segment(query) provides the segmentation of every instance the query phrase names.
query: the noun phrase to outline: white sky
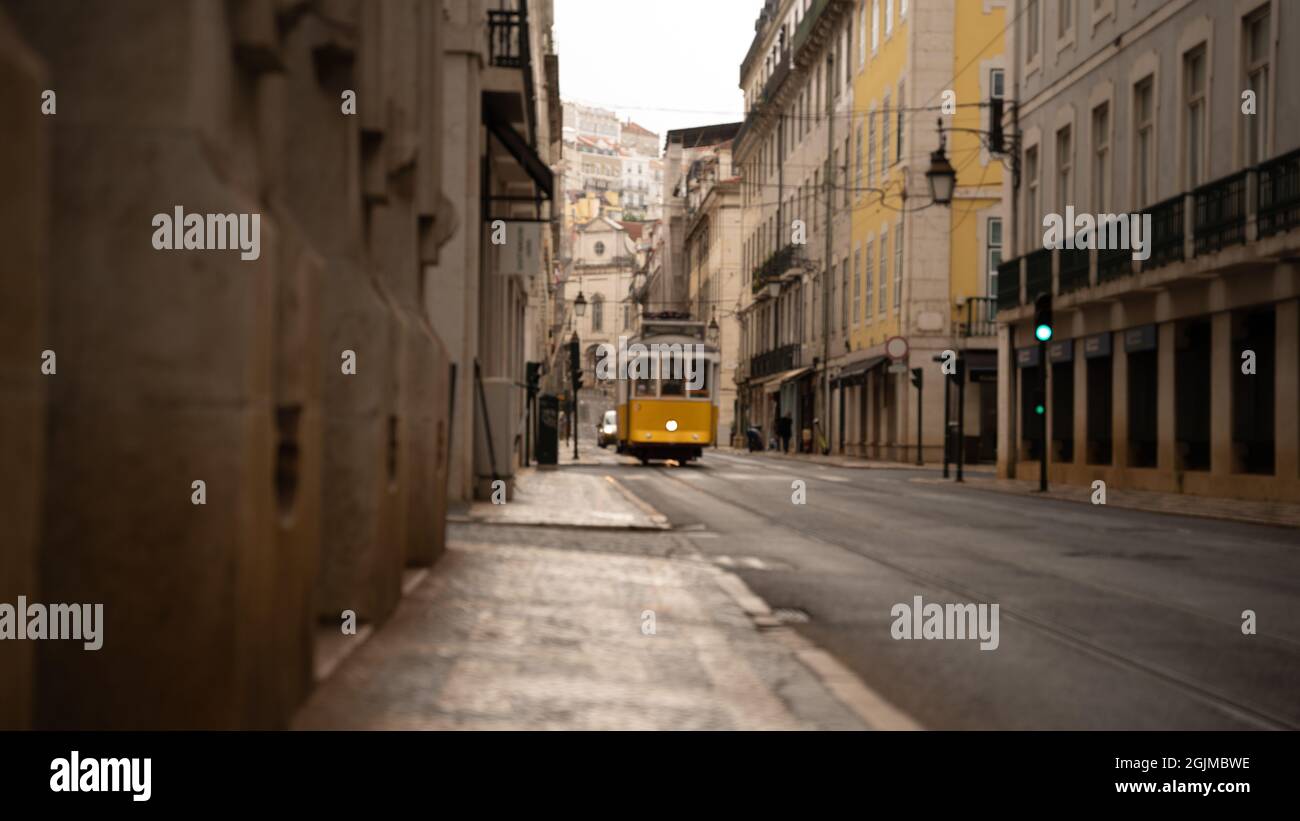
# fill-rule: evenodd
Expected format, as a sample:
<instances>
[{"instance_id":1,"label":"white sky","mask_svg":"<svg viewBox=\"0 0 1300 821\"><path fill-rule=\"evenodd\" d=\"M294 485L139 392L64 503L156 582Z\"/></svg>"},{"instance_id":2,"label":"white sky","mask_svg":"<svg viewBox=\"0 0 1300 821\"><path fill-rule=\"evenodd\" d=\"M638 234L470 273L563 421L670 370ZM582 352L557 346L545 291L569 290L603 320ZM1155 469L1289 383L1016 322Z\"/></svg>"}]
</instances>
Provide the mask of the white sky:
<instances>
[{"instance_id":1,"label":"white sky","mask_svg":"<svg viewBox=\"0 0 1300 821\"><path fill-rule=\"evenodd\" d=\"M611 109L658 134L661 150L666 130L743 120L743 96L739 87L739 67L752 41L755 22L764 0L556 0L554 33L560 66L560 89L562 99Z\"/></svg>"}]
</instances>

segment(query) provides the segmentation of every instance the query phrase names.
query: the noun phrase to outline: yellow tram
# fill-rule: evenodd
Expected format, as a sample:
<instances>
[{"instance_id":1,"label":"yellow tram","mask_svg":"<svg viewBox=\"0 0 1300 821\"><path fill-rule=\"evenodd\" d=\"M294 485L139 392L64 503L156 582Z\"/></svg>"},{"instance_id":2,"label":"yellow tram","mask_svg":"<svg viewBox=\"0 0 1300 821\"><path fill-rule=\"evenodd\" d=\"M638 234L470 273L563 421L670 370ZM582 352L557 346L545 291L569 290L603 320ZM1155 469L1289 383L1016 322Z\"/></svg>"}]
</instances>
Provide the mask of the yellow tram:
<instances>
[{"instance_id":1,"label":"yellow tram","mask_svg":"<svg viewBox=\"0 0 1300 821\"><path fill-rule=\"evenodd\" d=\"M700 458L704 448L713 444L718 422L718 399L719 353L716 347L705 344L705 323L684 319L645 319L641 335L630 341L622 355L628 365L617 381L618 452L637 457L643 464L652 459L670 459L681 463Z\"/></svg>"}]
</instances>

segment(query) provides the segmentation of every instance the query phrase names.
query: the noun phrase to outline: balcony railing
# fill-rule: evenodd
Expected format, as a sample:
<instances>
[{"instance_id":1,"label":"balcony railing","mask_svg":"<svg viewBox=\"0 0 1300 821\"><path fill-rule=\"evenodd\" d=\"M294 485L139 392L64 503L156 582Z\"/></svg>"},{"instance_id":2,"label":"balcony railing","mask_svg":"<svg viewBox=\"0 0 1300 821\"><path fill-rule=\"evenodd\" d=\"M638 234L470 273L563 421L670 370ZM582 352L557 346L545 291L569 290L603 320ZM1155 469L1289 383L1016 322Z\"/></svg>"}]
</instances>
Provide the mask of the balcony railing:
<instances>
[{"instance_id":1,"label":"balcony railing","mask_svg":"<svg viewBox=\"0 0 1300 821\"><path fill-rule=\"evenodd\" d=\"M1133 251L1127 248L1109 248L1097 251L1097 278L1099 284L1133 275Z\"/></svg>"},{"instance_id":2,"label":"balcony railing","mask_svg":"<svg viewBox=\"0 0 1300 821\"><path fill-rule=\"evenodd\" d=\"M1075 249L1060 249L1059 254L1059 282L1058 289L1061 294L1069 293L1089 286L1090 252L1086 249Z\"/></svg>"},{"instance_id":3,"label":"balcony railing","mask_svg":"<svg viewBox=\"0 0 1300 821\"><path fill-rule=\"evenodd\" d=\"M806 11L792 39L792 50L797 54L808 39L817 24L818 20L825 11L829 5L829 0L813 0L812 4Z\"/></svg>"},{"instance_id":4,"label":"balcony railing","mask_svg":"<svg viewBox=\"0 0 1300 821\"><path fill-rule=\"evenodd\" d=\"M765 262L754 270L752 290L756 293L770 282L777 280L798 263L799 246L790 244L771 255Z\"/></svg>"},{"instance_id":5,"label":"balcony railing","mask_svg":"<svg viewBox=\"0 0 1300 821\"><path fill-rule=\"evenodd\" d=\"M1194 192L1195 206L1194 238L1196 255L1220 250L1230 245L1244 243L1246 236L1246 205L1247 171L1241 171L1200 187Z\"/></svg>"},{"instance_id":6,"label":"balcony railing","mask_svg":"<svg viewBox=\"0 0 1300 821\"><path fill-rule=\"evenodd\" d=\"M1184 243L1185 239L1185 197L1180 194L1148 209L1145 213L1150 213L1152 217L1151 236L1146 238L1150 245L1151 254L1147 260L1143 261L1142 270L1150 270L1185 259Z\"/></svg>"},{"instance_id":7,"label":"balcony railing","mask_svg":"<svg viewBox=\"0 0 1300 821\"><path fill-rule=\"evenodd\" d=\"M997 302L998 310L1004 310L1018 306L1020 302L1020 259L1013 259L1002 262L998 267Z\"/></svg>"},{"instance_id":8,"label":"balcony railing","mask_svg":"<svg viewBox=\"0 0 1300 821\"><path fill-rule=\"evenodd\" d=\"M1294 227L1300 224L1300 149L1260 164L1258 169L1257 206L1257 224L1259 238L1268 237Z\"/></svg>"},{"instance_id":9,"label":"balcony railing","mask_svg":"<svg viewBox=\"0 0 1300 821\"><path fill-rule=\"evenodd\" d=\"M752 358L751 374L752 378L760 378L800 367L801 351L801 344L793 343L760 354Z\"/></svg>"},{"instance_id":10,"label":"balcony railing","mask_svg":"<svg viewBox=\"0 0 1300 821\"><path fill-rule=\"evenodd\" d=\"M961 335L965 337L979 337L996 335L996 321L995 316L1000 298L988 297L968 297L965 304L966 315L961 327ZM1001 277L999 273L999 283Z\"/></svg>"},{"instance_id":11,"label":"balcony railing","mask_svg":"<svg viewBox=\"0 0 1300 821\"><path fill-rule=\"evenodd\" d=\"M1026 289L1025 296L1027 303L1032 303L1039 295L1052 293L1052 249L1040 249L1026 255Z\"/></svg>"},{"instance_id":12,"label":"balcony railing","mask_svg":"<svg viewBox=\"0 0 1300 821\"><path fill-rule=\"evenodd\" d=\"M528 64L528 44L525 18L521 10L488 10L489 36L489 62L491 66L511 68L521 68Z\"/></svg>"}]
</instances>

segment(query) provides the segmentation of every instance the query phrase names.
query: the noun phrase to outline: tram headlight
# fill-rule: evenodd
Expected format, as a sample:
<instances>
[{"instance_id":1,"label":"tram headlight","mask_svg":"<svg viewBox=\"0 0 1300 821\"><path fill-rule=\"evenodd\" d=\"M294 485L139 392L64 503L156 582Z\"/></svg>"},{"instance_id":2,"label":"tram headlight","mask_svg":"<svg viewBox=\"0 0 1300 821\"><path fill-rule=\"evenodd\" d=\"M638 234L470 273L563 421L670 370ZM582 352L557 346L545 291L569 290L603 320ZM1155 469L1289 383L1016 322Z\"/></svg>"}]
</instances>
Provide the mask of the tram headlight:
<instances>
[{"instance_id":1,"label":"tram headlight","mask_svg":"<svg viewBox=\"0 0 1300 821\"><path fill-rule=\"evenodd\" d=\"M678 424L676 420L671 419L666 422L666 428L669 432L673 432L677 430Z\"/></svg>"}]
</instances>

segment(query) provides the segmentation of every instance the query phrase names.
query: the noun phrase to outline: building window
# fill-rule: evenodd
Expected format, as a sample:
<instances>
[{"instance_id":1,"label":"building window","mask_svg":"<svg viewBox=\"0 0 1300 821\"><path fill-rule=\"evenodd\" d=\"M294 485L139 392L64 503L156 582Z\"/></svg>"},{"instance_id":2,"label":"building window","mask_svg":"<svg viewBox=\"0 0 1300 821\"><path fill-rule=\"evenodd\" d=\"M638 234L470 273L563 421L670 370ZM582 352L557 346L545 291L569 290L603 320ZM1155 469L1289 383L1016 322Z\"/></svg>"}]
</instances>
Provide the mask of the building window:
<instances>
[{"instance_id":1,"label":"building window","mask_svg":"<svg viewBox=\"0 0 1300 821\"><path fill-rule=\"evenodd\" d=\"M863 186L863 129L861 124L859 124L856 131L856 144L857 148L856 159L856 170L854 187L860 191ZM874 124L872 114L867 115L871 119L874 129ZM868 167L868 173L870 176L870 170Z\"/></svg>"},{"instance_id":2,"label":"building window","mask_svg":"<svg viewBox=\"0 0 1300 821\"><path fill-rule=\"evenodd\" d=\"M1244 158L1247 165L1257 164L1267 156L1267 100L1269 85L1269 50L1268 46L1270 22L1269 5L1265 5L1245 19L1243 52L1245 59L1244 69L1246 73L1245 88L1254 94L1255 113L1245 117L1245 147Z\"/></svg>"},{"instance_id":3,"label":"building window","mask_svg":"<svg viewBox=\"0 0 1300 821\"><path fill-rule=\"evenodd\" d=\"M1005 73L1003 69L999 68L990 69L990 98L1003 99L1005 95Z\"/></svg>"},{"instance_id":4,"label":"building window","mask_svg":"<svg viewBox=\"0 0 1300 821\"><path fill-rule=\"evenodd\" d=\"M1134 86L1133 97L1134 124L1133 195L1133 206L1139 209L1151 202L1151 176L1154 164L1153 160L1154 142L1153 78L1149 76L1140 81Z\"/></svg>"},{"instance_id":5,"label":"building window","mask_svg":"<svg viewBox=\"0 0 1300 821\"><path fill-rule=\"evenodd\" d=\"M876 126L875 111L870 111L868 115L867 164L867 187L873 187L875 182L874 163L874 159L876 156ZM859 154L859 163L861 166L861 154Z\"/></svg>"},{"instance_id":6,"label":"building window","mask_svg":"<svg viewBox=\"0 0 1300 821\"><path fill-rule=\"evenodd\" d=\"M874 293L874 266L873 261L874 257L873 238L868 238L865 251L865 291L866 321L871 323L872 317L871 307L874 303L873 301Z\"/></svg>"},{"instance_id":7,"label":"building window","mask_svg":"<svg viewBox=\"0 0 1300 821\"><path fill-rule=\"evenodd\" d=\"M888 95L885 95L882 115L881 140L881 169L882 185L885 174L890 162L891 153L890 142L890 121L889 106L890 100Z\"/></svg>"},{"instance_id":8,"label":"building window","mask_svg":"<svg viewBox=\"0 0 1300 821\"><path fill-rule=\"evenodd\" d=\"M1073 0L1058 0L1058 39L1065 39L1070 35L1073 29L1074 22L1074 13Z\"/></svg>"},{"instance_id":9,"label":"building window","mask_svg":"<svg viewBox=\"0 0 1300 821\"><path fill-rule=\"evenodd\" d=\"M1109 189L1109 103L1103 103L1092 110L1091 122L1093 157L1092 193L1092 203L1097 213L1107 213L1107 197Z\"/></svg>"},{"instance_id":10,"label":"building window","mask_svg":"<svg viewBox=\"0 0 1300 821\"><path fill-rule=\"evenodd\" d=\"M879 270L880 282L877 312L883 316L887 311L887 286L888 256L887 252L888 244L888 227L882 229L880 237Z\"/></svg>"},{"instance_id":11,"label":"building window","mask_svg":"<svg viewBox=\"0 0 1300 821\"><path fill-rule=\"evenodd\" d=\"M1206 100L1205 90L1206 80L1206 48L1202 45L1184 54L1184 80L1185 98L1184 145L1186 188L1196 188L1204 179L1205 150Z\"/></svg>"},{"instance_id":12,"label":"building window","mask_svg":"<svg viewBox=\"0 0 1300 821\"><path fill-rule=\"evenodd\" d=\"M1026 221L1024 234L1027 251L1031 246L1031 237L1035 237L1039 224L1039 159L1038 146L1032 146L1026 149L1024 162L1026 187L1025 217Z\"/></svg>"},{"instance_id":13,"label":"building window","mask_svg":"<svg viewBox=\"0 0 1300 821\"><path fill-rule=\"evenodd\" d=\"M848 325L848 258L846 257L840 262L841 286L841 331L846 333Z\"/></svg>"},{"instance_id":14,"label":"building window","mask_svg":"<svg viewBox=\"0 0 1300 821\"><path fill-rule=\"evenodd\" d=\"M874 54L877 50L879 45L879 32L880 17L879 0L872 0L871 17L871 49Z\"/></svg>"},{"instance_id":15,"label":"building window","mask_svg":"<svg viewBox=\"0 0 1300 821\"><path fill-rule=\"evenodd\" d=\"M893 0L885 0L885 33L887 37L892 33L894 21L893 4Z\"/></svg>"},{"instance_id":16,"label":"building window","mask_svg":"<svg viewBox=\"0 0 1300 821\"><path fill-rule=\"evenodd\" d=\"M1072 150L1071 127L1067 126L1057 131L1056 139L1057 189L1058 213L1064 215L1068 206L1072 204L1071 178L1072 166Z\"/></svg>"},{"instance_id":17,"label":"building window","mask_svg":"<svg viewBox=\"0 0 1300 821\"><path fill-rule=\"evenodd\" d=\"M897 118L896 137L895 142L896 162L901 163L903 158L904 128L904 110L905 106L904 85L900 82L896 99L898 103L897 110Z\"/></svg>"},{"instance_id":18,"label":"building window","mask_svg":"<svg viewBox=\"0 0 1300 821\"><path fill-rule=\"evenodd\" d=\"M852 308L853 322L855 326L859 324L861 316L861 250L855 247L853 259L853 304Z\"/></svg>"},{"instance_id":19,"label":"building window","mask_svg":"<svg viewBox=\"0 0 1300 821\"><path fill-rule=\"evenodd\" d=\"M986 231L986 240L987 250L986 254L987 280L987 286L986 297L996 297L998 272L999 267L1002 262L1002 218L992 217L987 220Z\"/></svg>"},{"instance_id":20,"label":"building window","mask_svg":"<svg viewBox=\"0 0 1300 821\"><path fill-rule=\"evenodd\" d=\"M1025 13L1026 19L1026 36L1025 46L1026 62L1033 62L1039 53L1039 0L1027 0L1027 5Z\"/></svg>"},{"instance_id":21,"label":"building window","mask_svg":"<svg viewBox=\"0 0 1300 821\"><path fill-rule=\"evenodd\" d=\"M859 71L866 64L867 58L867 31L866 27L867 21L867 13L866 0L861 0L858 11L859 46L858 53L858 58Z\"/></svg>"},{"instance_id":22,"label":"building window","mask_svg":"<svg viewBox=\"0 0 1300 821\"><path fill-rule=\"evenodd\" d=\"M903 273L903 223L901 219L895 229L894 248L894 260L895 264L893 294L893 301L896 314L901 307L901 296Z\"/></svg>"},{"instance_id":23,"label":"building window","mask_svg":"<svg viewBox=\"0 0 1300 821\"><path fill-rule=\"evenodd\" d=\"M603 331L604 296L600 294L595 294L591 300L592 318L592 331Z\"/></svg>"},{"instance_id":24,"label":"building window","mask_svg":"<svg viewBox=\"0 0 1300 821\"><path fill-rule=\"evenodd\" d=\"M603 242L597 241L594 246L594 250L596 255L601 257L604 253L606 248Z\"/></svg>"}]
</instances>

